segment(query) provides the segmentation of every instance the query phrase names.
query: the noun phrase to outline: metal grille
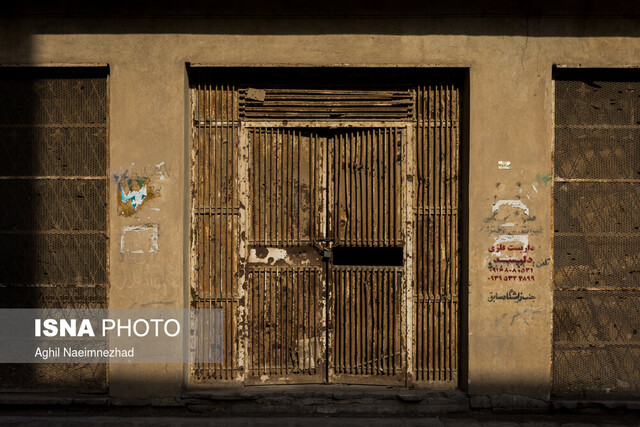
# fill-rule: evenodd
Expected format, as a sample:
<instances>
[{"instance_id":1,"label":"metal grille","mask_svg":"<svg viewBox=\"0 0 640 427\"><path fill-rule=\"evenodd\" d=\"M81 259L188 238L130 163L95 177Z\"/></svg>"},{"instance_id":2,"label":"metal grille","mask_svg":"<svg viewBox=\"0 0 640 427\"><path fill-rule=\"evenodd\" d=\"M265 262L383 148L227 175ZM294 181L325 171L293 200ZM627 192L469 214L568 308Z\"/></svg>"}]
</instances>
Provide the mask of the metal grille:
<instances>
[{"instance_id":1,"label":"metal grille","mask_svg":"<svg viewBox=\"0 0 640 427\"><path fill-rule=\"evenodd\" d=\"M0 73L0 190L0 196L10 208L0 213L0 251L3 255L0 271L0 308L107 308L107 228L107 82L105 69L64 70L6 69ZM106 364L37 364L33 365L3 365L0 370L0 389L45 389L104 390L106 386Z\"/></svg>"},{"instance_id":2,"label":"metal grille","mask_svg":"<svg viewBox=\"0 0 640 427\"><path fill-rule=\"evenodd\" d=\"M413 118L413 94L410 90L400 91L347 90L274 89L250 89L241 91L241 117L248 120L316 120L320 119L329 120L408 120Z\"/></svg>"},{"instance_id":3,"label":"metal grille","mask_svg":"<svg viewBox=\"0 0 640 427\"><path fill-rule=\"evenodd\" d=\"M557 395L611 395L638 392L640 388L640 343L637 326L640 315L638 311L640 276L640 168L638 142L640 127L640 84L636 75L585 72L561 77L556 82L555 176L554 193L555 212L554 259L554 345L553 390Z\"/></svg>"},{"instance_id":4,"label":"metal grille","mask_svg":"<svg viewBox=\"0 0 640 427\"><path fill-rule=\"evenodd\" d=\"M385 384L394 382L404 384L405 378L402 348L401 283L403 268L383 267L333 267L331 269L331 281L333 300L333 313L334 325L332 349L333 355L333 365L332 380L339 382L350 382L355 379L359 382L379 382L381 377L386 377Z\"/></svg>"},{"instance_id":5,"label":"metal grille","mask_svg":"<svg viewBox=\"0 0 640 427\"><path fill-rule=\"evenodd\" d=\"M414 83L374 85L343 71L331 70L331 81L305 81L300 74L281 70L264 76L237 69L237 75L222 71L192 70L193 130L193 264L195 268L192 291L193 304L227 305L226 358L224 364L195 367L195 381L243 379L250 384L336 381L349 383L404 384L407 378L407 345L412 344L416 381L453 387L457 384L458 294L458 218L459 86L450 80L419 87ZM411 320L404 317L407 301L412 297ZM408 295L406 285L416 279L416 291ZM203 349L209 344L206 337L196 337ZM413 270L408 272L406 259L414 259ZM413 325L414 336L405 336L409 324ZM404 175L417 168L410 181ZM216 80L234 85L211 85ZM329 259L340 252L336 265ZM341 83L339 73L351 77ZM408 242L415 243L408 254ZM413 191L405 189L413 181Z\"/></svg>"},{"instance_id":6,"label":"metal grille","mask_svg":"<svg viewBox=\"0 0 640 427\"><path fill-rule=\"evenodd\" d=\"M238 303L236 286L238 275L238 220L239 210L237 189L238 157L238 137L237 114L238 91L232 86L211 85L208 81L196 80L192 90L193 113L192 186L192 252L194 256L195 278L192 282L192 306L200 308L224 308L225 321L223 363L193 365L195 380L232 380L237 376L236 349L236 311ZM197 341L196 351L202 353L198 359L206 360L205 353L215 338L206 334L200 334Z\"/></svg>"},{"instance_id":7,"label":"metal grille","mask_svg":"<svg viewBox=\"0 0 640 427\"><path fill-rule=\"evenodd\" d=\"M324 378L324 329L323 312L321 306L324 300L323 272L320 267L254 267L250 268L248 282L250 286L251 303L250 310L250 344L251 352L249 371L252 381L257 382L281 383L292 382L322 382Z\"/></svg>"},{"instance_id":8,"label":"metal grille","mask_svg":"<svg viewBox=\"0 0 640 427\"><path fill-rule=\"evenodd\" d=\"M459 203L458 182L459 160L459 87L449 82L439 84L419 87L417 91L418 119L416 143L416 155L417 175L415 209L416 232L415 257L415 314L414 327L416 332L415 349L416 381L456 384L458 371L458 295L459 283L458 260L458 223Z\"/></svg>"},{"instance_id":9,"label":"metal grille","mask_svg":"<svg viewBox=\"0 0 640 427\"><path fill-rule=\"evenodd\" d=\"M401 172L402 150L406 137L405 129L389 128L373 128L375 129L344 131L338 132L329 139L329 162L332 166L330 173L333 191L331 197L333 218L330 224L329 232L337 246L401 246L403 241L401 223L402 183Z\"/></svg>"}]
</instances>

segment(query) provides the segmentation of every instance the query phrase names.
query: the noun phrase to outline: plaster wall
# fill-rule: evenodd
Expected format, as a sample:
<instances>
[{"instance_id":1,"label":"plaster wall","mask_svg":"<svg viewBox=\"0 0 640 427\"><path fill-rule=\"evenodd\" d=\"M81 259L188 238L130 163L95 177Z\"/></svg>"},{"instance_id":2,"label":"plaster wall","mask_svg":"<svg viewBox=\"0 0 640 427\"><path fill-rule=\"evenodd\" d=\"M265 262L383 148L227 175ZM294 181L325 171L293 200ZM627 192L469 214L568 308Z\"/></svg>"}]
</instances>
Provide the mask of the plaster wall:
<instances>
[{"instance_id":1,"label":"plaster wall","mask_svg":"<svg viewBox=\"0 0 640 427\"><path fill-rule=\"evenodd\" d=\"M463 139L468 155L468 220L461 231L467 236L461 255L467 260L468 274L460 285L468 291L468 345L460 351L468 357L468 375L461 387L473 394L524 394L532 397L549 398L551 379L552 297L552 236L553 94L552 67L557 64L584 67L615 67L640 66L640 41L637 22L620 19L573 20L569 19L477 18L405 19L203 19L114 20L37 18L0 20L0 65L62 65L109 64L109 110L110 174L151 176L161 193L130 218L119 214L116 184L112 181L110 208L110 306L114 308L187 307L189 229L188 150L189 133L186 64L226 65L463 67L469 69L467 95L468 130ZM110 365L110 395L124 401L152 399L173 400L185 386L182 365ZM527 236L532 280L505 279L505 274L491 271L496 246L504 234ZM157 251L133 253L122 250L120 237L126 226L158 225ZM536 297L519 303L491 298L512 289ZM499 169L498 161L510 161L510 169Z\"/></svg>"}]
</instances>

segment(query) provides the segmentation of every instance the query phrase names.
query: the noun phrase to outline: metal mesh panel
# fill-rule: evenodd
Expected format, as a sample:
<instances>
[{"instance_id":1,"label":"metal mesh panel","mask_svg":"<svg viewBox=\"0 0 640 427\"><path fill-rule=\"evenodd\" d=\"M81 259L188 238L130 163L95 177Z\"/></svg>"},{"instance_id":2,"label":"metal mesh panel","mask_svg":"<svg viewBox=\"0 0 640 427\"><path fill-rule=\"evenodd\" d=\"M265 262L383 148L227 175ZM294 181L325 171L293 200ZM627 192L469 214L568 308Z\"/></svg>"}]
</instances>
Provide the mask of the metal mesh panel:
<instances>
[{"instance_id":1,"label":"metal mesh panel","mask_svg":"<svg viewBox=\"0 0 640 427\"><path fill-rule=\"evenodd\" d=\"M556 140L567 142L556 146L555 157L555 174L557 178L612 179L640 179L640 174L640 128L627 127L623 128L606 128L602 126L595 129L590 129L582 127L567 128L560 125L555 129Z\"/></svg>"},{"instance_id":2,"label":"metal mesh panel","mask_svg":"<svg viewBox=\"0 0 640 427\"><path fill-rule=\"evenodd\" d=\"M554 270L554 281L556 289L587 288L616 288L623 287L636 288L640 286L639 280L640 268L640 243L636 236L621 236L611 237L604 235L591 236L579 235L566 236L560 235L555 237Z\"/></svg>"},{"instance_id":3,"label":"metal mesh panel","mask_svg":"<svg viewBox=\"0 0 640 427\"><path fill-rule=\"evenodd\" d=\"M561 394L611 394L640 391L640 314L640 293L636 291L570 291L555 291L554 301L554 392Z\"/></svg>"},{"instance_id":4,"label":"metal mesh panel","mask_svg":"<svg viewBox=\"0 0 640 427\"><path fill-rule=\"evenodd\" d=\"M106 70L46 69L4 69L0 75L0 197L9 207L0 214L0 253L4 254L0 267L0 308L105 308L107 300L107 88ZM0 389L64 389L102 391L106 386L106 364L35 364L31 365L3 365L0 369Z\"/></svg>"},{"instance_id":5,"label":"metal mesh panel","mask_svg":"<svg viewBox=\"0 0 640 427\"><path fill-rule=\"evenodd\" d=\"M1 285L70 285L105 285L107 281L106 259L107 237L105 233L97 234L90 233L48 232L22 233L17 232L9 234L0 234L0 252L7 255L11 262L1 262L0 267Z\"/></svg>"},{"instance_id":6,"label":"metal mesh panel","mask_svg":"<svg viewBox=\"0 0 640 427\"><path fill-rule=\"evenodd\" d=\"M105 124L107 119L106 86L106 79L99 75L101 71L51 70L51 72L32 70L23 72L6 70L0 85L0 125L33 127L50 125L57 128L61 125L87 127L91 125ZM98 74L96 77L83 77L82 74Z\"/></svg>"},{"instance_id":7,"label":"metal mesh panel","mask_svg":"<svg viewBox=\"0 0 640 427\"><path fill-rule=\"evenodd\" d=\"M0 364L0 390L23 391L31 391L36 390L89 392L106 391L107 383L107 365L94 363L59 363L57 364ZM107 288L102 286L78 287L55 286L49 287L34 287L20 286L18 287L0 287L0 308L35 308L44 309L75 308L79 309L98 308L107 308Z\"/></svg>"},{"instance_id":8,"label":"metal mesh panel","mask_svg":"<svg viewBox=\"0 0 640 427\"><path fill-rule=\"evenodd\" d=\"M417 173L415 211L416 228L415 241L416 279L414 316L415 342L415 377L417 381L456 384L458 372L458 239L459 203L458 184L459 160L459 87L451 82L418 87L418 122L416 140L416 157Z\"/></svg>"},{"instance_id":9,"label":"metal mesh panel","mask_svg":"<svg viewBox=\"0 0 640 427\"><path fill-rule=\"evenodd\" d=\"M562 77L556 81L556 121L554 207L555 216L554 257L554 333L553 392L559 395L581 395L596 396L638 392L640 387L640 340L638 336L640 288L640 157L638 142L640 134L640 83L631 74L609 74L584 72L579 75Z\"/></svg>"},{"instance_id":10,"label":"metal mesh panel","mask_svg":"<svg viewBox=\"0 0 640 427\"><path fill-rule=\"evenodd\" d=\"M5 230L58 230L81 231L106 231L106 202L105 197L107 184L106 180L42 180L26 179L14 180L0 180L0 194L3 200L10 208L0 212L0 223Z\"/></svg>"},{"instance_id":11,"label":"metal mesh panel","mask_svg":"<svg viewBox=\"0 0 640 427\"><path fill-rule=\"evenodd\" d=\"M640 183L620 182L558 182L554 189L554 204L563 214L558 216L555 225L556 233L573 233L590 234L603 233L613 237L619 234L640 233Z\"/></svg>"}]
</instances>

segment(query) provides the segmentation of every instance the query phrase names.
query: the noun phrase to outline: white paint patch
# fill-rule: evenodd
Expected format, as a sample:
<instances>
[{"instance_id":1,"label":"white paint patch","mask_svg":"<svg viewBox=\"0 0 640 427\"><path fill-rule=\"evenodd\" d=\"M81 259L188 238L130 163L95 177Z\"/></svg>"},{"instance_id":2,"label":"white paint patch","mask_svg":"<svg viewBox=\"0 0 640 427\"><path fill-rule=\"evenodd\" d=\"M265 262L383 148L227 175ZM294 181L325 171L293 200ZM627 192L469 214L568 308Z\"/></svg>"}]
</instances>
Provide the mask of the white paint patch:
<instances>
[{"instance_id":1,"label":"white paint patch","mask_svg":"<svg viewBox=\"0 0 640 427\"><path fill-rule=\"evenodd\" d=\"M498 161L498 169L505 170L509 170L511 166L511 162L509 161Z\"/></svg>"},{"instance_id":2,"label":"white paint patch","mask_svg":"<svg viewBox=\"0 0 640 427\"><path fill-rule=\"evenodd\" d=\"M493 205L492 210L495 214L498 211L501 206L506 205L522 209L527 216L529 216L529 208L520 200L500 200Z\"/></svg>"},{"instance_id":3,"label":"white paint patch","mask_svg":"<svg viewBox=\"0 0 640 427\"><path fill-rule=\"evenodd\" d=\"M291 261L286 250L279 248L266 248L267 252L267 256L262 258L257 256L256 249L251 249L250 252L248 262L251 263L255 263L268 264L272 265L276 262L280 260L284 260L287 264L291 264Z\"/></svg>"},{"instance_id":4,"label":"white paint patch","mask_svg":"<svg viewBox=\"0 0 640 427\"><path fill-rule=\"evenodd\" d=\"M505 223L501 225L507 227L511 227L515 226L515 223Z\"/></svg>"},{"instance_id":5,"label":"white paint patch","mask_svg":"<svg viewBox=\"0 0 640 427\"><path fill-rule=\"evenodd\" d=\"M148 224L150 225L136 226L125 226L121 234L121 253L141 254L158 252L158 224Z\"/></svg>"},{"instance_id":6,"label":"white paint patch","mask_svg":"<svg viewBox=\"0 0 640 427\"><path fill-rule=\"evenodd\" d=\"M166 178L162 170L162 166L166 165L164 161L154 166L158 169L159 177L158 179L163 182Z\"/></svg>"},{"instance_id":7,"label":"white paint patch","mask_svg":"<svg viewBox=\"0 0 640 427\"><path fill-rule=\"evenodd\" d=\"M534 184L531 185L533 189L537 194L538 192L538 191L535 185Z\"/></svg>"},{"instance_id":8,"label":"white paint patch","mask_svg":"<svg viewBox=\"0 0 640 427\"><path fill-rule=\"evenodd\" d=\"M508 245L518 241L522 244L523 250L522 255L518 256L511 257L507 256L502 259L506 260L523 258L522 256L526 255L528 245L529 245L528 235L500 235L494 239L494 243L493 247L498 248L502 244ZM502 257L502 253L500 251L496 251L492 254L497 257Z\"/></svg>"}]
</instances>

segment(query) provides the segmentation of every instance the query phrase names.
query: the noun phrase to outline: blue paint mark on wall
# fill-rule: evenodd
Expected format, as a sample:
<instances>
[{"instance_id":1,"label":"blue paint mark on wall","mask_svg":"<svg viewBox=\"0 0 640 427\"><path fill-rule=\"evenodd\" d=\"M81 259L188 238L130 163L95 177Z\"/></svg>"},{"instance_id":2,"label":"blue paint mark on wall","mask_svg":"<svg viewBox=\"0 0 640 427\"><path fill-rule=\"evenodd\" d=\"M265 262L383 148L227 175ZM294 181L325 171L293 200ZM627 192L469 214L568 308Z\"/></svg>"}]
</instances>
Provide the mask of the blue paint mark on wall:
<instances>
[{"instance_id":1,"label":"blue paint mark on wall","mask_svg":"<svg viewBox=\"0 0 640 427\"><path fill-rule=\"evenodd\" d=\"M125 194L124 188L121 187L121 199L122 203L126 203L130 201L133 208L137 211L137 208L143 201L147 196L147 186L143 185L141 189L136 191L131 190L128 194Z\"/></svg>"}]
</instances>

